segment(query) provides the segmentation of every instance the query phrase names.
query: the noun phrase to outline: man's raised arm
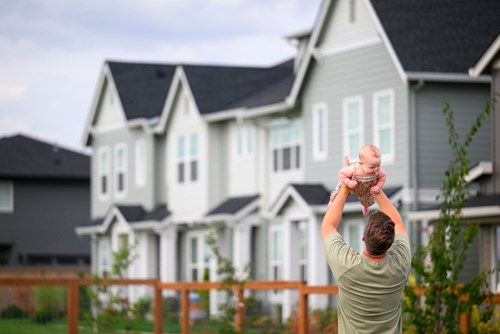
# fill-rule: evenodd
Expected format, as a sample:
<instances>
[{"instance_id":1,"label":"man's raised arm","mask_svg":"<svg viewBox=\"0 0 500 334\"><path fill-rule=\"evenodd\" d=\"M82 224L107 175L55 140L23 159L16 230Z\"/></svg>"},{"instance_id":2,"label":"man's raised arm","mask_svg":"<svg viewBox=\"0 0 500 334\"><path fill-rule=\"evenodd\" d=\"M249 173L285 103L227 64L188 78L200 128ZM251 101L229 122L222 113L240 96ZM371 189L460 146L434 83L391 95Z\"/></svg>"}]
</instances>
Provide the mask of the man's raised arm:
<instances>
[{"instance_id":1,"label":"man's raised arm","mask_svg":"<svg viewBox=\"0 0 500 334\"><path fill-rule=\"evenodd\" d=\"M378 194L373 194L378 205L380 210L388 216L394 222L395 226L395 234L401 234L406 236L408 235L405 226L401 217L398 211L382 190Z\"/></svg>"},{"instance_id":2,"label":"man's raised arm","mask_svg":"<svg viewBox=\"0 0 500 334\"><path fill-rule=\"evenodd\" d=\"M341 185L339 190L334 199L331 203L323 219L321 228L323 241L329 235L337 233L337 228L340 222L342 215L345 203L349 195L349 189L345 185Z\"/></svg>"}]
</instances>

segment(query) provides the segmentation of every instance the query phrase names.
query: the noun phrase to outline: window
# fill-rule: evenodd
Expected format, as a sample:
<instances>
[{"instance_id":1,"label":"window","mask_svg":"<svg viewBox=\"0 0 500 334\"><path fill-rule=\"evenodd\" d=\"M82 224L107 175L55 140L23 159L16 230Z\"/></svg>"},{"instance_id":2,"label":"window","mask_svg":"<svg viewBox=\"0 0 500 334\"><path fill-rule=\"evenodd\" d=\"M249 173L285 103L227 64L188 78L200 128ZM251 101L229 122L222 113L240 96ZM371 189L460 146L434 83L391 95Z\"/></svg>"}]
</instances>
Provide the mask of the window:
<instances>
[{"instance_id":1,"label":"window","mask_svg":"<svg viewBox=\"0 0 500 334\"><path fill-rule=\"evenodd\" d=\"M0 181L0 212L13 212L14 207L13 202L13 183L10 181Z\"/></svg>"},{"instance_id":2,"label":"window","mask_svg":"<svg viewBox=\"0 0 500 334\"><path fill-rule=\"evenodd\" d=\"M328 142L328 111L326 103L317 103L313 105L312 120L312 131L313 155L313 159L318 161L320 160L324 160L327 158Z\"/></svg>"},{"instance_id":3,"label":"window","mask_svg":"<svg viewBox=\"0 0 500 334\"><path fill-rule=\"evenodd\" d=\"M190 180L195 182L198 178L198 138L197 134L192 134L190 140Z\"/></svg>"},{"instance_id":4,"label":"window","mask_svg":"<svg viewBox=\"0 0 500 334\"><path fill-rule=\"evenodd\" d=\"M114 178L116 195L121 196L125 195L127 188L127 152L125 144L120 144L115 147L115 158L114 162L115 172L115 176Z\"/></svg>"},{"instance_id":5,"label":"window","mask_svg":"<svg viewBox=\"0 0 500 334\"><path fill-rule=\"evenodd\" d=\"M189 137L183 135L178 137L177 148L177 171L178 169L177 176L178 183L183 183L187 182L188 178L192 182L197 181L199 177L198 170L199 141L197 134L191 134L191 136ZM187 154L188 150L188 144L189 146L189 155Z\"/></svg>"},{"instance_id":6,"label":"window","mask_svg":"<svg viewBox=\"0 0 500 334\"><path fill-rule=\"evenodd\" d=\"M364 225L362 222L347 222L344 228L345 240L353 249L361 254L364 249L364 244L362 240Z\"/></svg>"},{"instance_id":7,"label":"window","mask_svg":"<svg viewBox=\"0 0 500 334\"><path fill-rule=\"evenodd\" d=\"M101 147L98 151L98 156L97 160L98 168L98 192L100 198L105 198L109 196L110 190L110 172L111 168L110 151L109 147Z\"/></svg>"},{"instance_id":8,"label":"window","mask_svg":"<svg viewBox=\"0 0 500 334\"><path fill-rule=\"evenodd\" d=\"M106 275L110 273L111 269L111 254L110 243L108 238L99 239L98 263L99 267L99 274L106 276Z\"/></svg>"},{"instance_id":9,"label":"window","mask_svg":"<svg viewBox=\"0 0 500 334\"><path fill-rule=\"evenodd\" d=\"M271 259L270 263L271 269L271 280L281 280L283 277L283 267L282 269L283 261L283 236L282 232L280 228L275 228L271 230Z\"/></svg>"},{"instance_id":10,"label":"window","mask_svg":"<svg viewBox=\"0 0 500 334\"><path fill-rule=\"evenodd\" d=\"M272 122L271 137L271 141L273 160L273 171L277 172L301 169L301 153L300 149L301 135L301 131L300 124L298 119L291 120L283 118L284 119L279 119Z\"/></svg>"},{"instance_id":11,"label":"window","mask_svg":"<svg viewBox=\"0 0 500 334\"><path fill-rule=\"evenodd\" d=\"M190 261L188 265L189 270L188 277L190 281L203 281L204 277L203 277L206 270L209 270L211 251L207 241L207 235L204 233L199 233L192 235L188 238L189 252L189 257Z\"/></svg>"},{"instance_id":12,"label":"window","mask_svg":"<svg viewBox=\"0 0 500 334\"><path fill-rule=\"evenodd\" d=\"M307 222L300 222L298 225L298 232L299 254L298 258L299 270L299 278L302 282L307 280Z\"/></svg>"},{"instance_id":13,"label":"window","mask_svg":"<svg viewBox=\"0 0 500 334\"><path fill-rule=\"evenodd\" d=\"M343 101L343 141L344 155L348 155L351 160L357 159L359 154L358 153L360 148L363 144L363 101L361 97L351 97L353 98L348 98Z\"/></svg>"},{"instance_id":14,"label":"window","mask_svg":"<svg viewBox=\"0 0 500 334\"><path fill-rule=\"evenodd\" d=\"M135 177L137 186L142 187L146 184L146 168L147 162L146 147L146 143L144 139L140 139L136 142L135 149Z\"/></svg>"},{"instance_id":15,"label":"window","mask_svg":"<svg viewBox=\"0 0 500 334\"><path fill-rule=\"evenodd\" d=\"M394 162L395 139L394 102L394 90L386 90L384 91L376 92L373 96L373 101L374 105L373 107L374 113L373 117L374 131L374 144L378 146L381 152L383 163L390 163Z\"/></svg>"},{"instance_id":16,"label":"window","mask_svg":"<svg viewBox=\"0 0 500 334\"><path fill-rule=\"evenodd\" d=\"M239 125L236 130L237 136L236 155L240 158L244 158L249 157L253 155L254 144L255 130L252 125Z\"/></svg>"}]
</instances>

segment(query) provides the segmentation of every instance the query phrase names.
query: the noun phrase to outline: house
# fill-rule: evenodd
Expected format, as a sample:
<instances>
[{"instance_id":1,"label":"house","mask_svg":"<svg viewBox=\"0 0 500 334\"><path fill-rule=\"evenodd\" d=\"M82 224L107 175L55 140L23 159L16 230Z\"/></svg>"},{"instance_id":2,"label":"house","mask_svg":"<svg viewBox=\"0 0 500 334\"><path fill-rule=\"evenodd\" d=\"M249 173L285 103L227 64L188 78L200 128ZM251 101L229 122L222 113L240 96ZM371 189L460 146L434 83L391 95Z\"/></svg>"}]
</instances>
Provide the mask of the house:
<instances>
[{"instance_id":1,"label":"house","mask_svg":"<svg viewBox=\"0 0 500 334\"><path fill-rule=\"evenodd\" d=\"M500 129L500 104L498 103L500 94L500 34L499 33L487 48L479 49L483 52L472 65L469 70L470 77L478 77L482 75L491 75L491 127L490 131L491 145L491 154L483 160L470 160L476 163L470 168L466 179L474 190L464 205L463 216L467 221L480 225L478 241L478 252L473 259L475 261L474 274L480 270L490 272L488 284L492 291L500 292L500 276L497 269L500 258L500 148L500 135L498 129ZM409 215L414 221L427 223L431 222L438 217L438 210L427 209L413 212Z\"/></svg>"},{"instance_id":2,"label":"house","mask_svg":"<svg viewBox=\"0 0 500 334\"><path fill-rule=\"evenodd\" d=\"M258 280L307 280L310 285L332 283L320 237L320 224L344 154L354 159L362 142L373 142L382 149L382 165L389 175L385 190L392 201L398 205L409 227L414 243L423 241L415 225L406 220L407 213L433 202L439 190L451 151L447 143L447 130L441 110L443 100L449 99L455 111L461 133L484 105L490 94L490 76L469 77L467 70L479 57L471 49L486 49L500 27L495 17L499 4L493 0L473 2L444 0L437 4L429 1L363 0L324 0L313 29L288 36L298 47L296 59L268 67L243 67L171 64L148 64L108 61L104 65L84 135L84 145L92 148L91 225L77 227L77 234L92 236L93 272L109 271L110 252L125 244L138 241L138 260L129 269L128 276L140 278L157 276L166 281L217 280L215 264L206 245L206 237L214 229L219 247L240 268L249 261L252 265L252 278ZM352 198L347 205L341 232L354 247L362 250L361 235L364 220L359 202ZM269 313L280 308L283 318L288 317L296 304L296 297L291 291L256 294L266 303ZM490 128L487 124L473 144L471 160L484 160L491 152ZM309 297L310 308L326 307L330 301L328 296ZM211 312L217 311L217 293L212 291Z\"/></svg>"},{"instance_id":3,"label":"house","mask_svg":"<svg viewBox=\"0 0 500 334\"><path fill-rule=\"evenodd\" d=\"M90 264L90 241L79 238L74 232L75 227L88 223L90 206L90 159L88 155L63 148L58 145L23 135L15 135L0 138L0 267L11 268L43 267L50 272L50 268L88 268Z\"/></svg>"}]
</instances>

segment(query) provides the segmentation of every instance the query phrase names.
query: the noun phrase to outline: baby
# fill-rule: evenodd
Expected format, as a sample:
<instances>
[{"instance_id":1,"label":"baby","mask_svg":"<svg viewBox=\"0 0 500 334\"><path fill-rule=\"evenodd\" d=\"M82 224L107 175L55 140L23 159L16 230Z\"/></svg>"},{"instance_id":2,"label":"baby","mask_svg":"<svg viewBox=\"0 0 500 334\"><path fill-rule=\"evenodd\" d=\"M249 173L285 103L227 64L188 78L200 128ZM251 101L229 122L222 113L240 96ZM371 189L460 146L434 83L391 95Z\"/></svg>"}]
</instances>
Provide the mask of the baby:
<instances>
[{"instance_id":1,"label":"baby","mask_svg":"<svg viewBox=\"0 0 500 334\"><path fill-rule=\"evenodd\" d=\"M379 149L375 145L369 144L363 146L359 152L359 160L350 164L348 157L344 157L344 166L339 172L340 182L336 190L332 191L330 202L334 199L341 184L345 185L350 189L350 193L357 196L363 206L363 214L366 215L369 213L369 206L374 205L374 198L372 193L378 193L383 186L387 177L385 171L380 167L381 161L381 154Z\"/></svg>"}]
</instances>

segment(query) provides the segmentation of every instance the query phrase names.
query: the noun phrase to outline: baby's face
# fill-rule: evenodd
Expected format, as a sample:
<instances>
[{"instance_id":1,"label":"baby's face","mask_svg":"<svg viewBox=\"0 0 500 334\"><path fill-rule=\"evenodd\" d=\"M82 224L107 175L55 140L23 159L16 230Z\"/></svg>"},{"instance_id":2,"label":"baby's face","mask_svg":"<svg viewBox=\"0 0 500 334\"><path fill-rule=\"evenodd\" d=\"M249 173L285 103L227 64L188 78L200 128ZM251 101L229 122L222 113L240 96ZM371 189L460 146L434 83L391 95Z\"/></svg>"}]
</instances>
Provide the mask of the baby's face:
<instances>
[{"instance_id":1,"label":"baby's face","mask_svg":"<svg viewBox=\"0 0 500 334\"><path fill-rule=\"evenodd\" d=\"M377 173L380 169L380 167L381 159L376 157L372 155L367 155L369 156L364 157L361 160L361 167L363 171L366 175L369 175Z\"/></svg>"}]
</instances>

